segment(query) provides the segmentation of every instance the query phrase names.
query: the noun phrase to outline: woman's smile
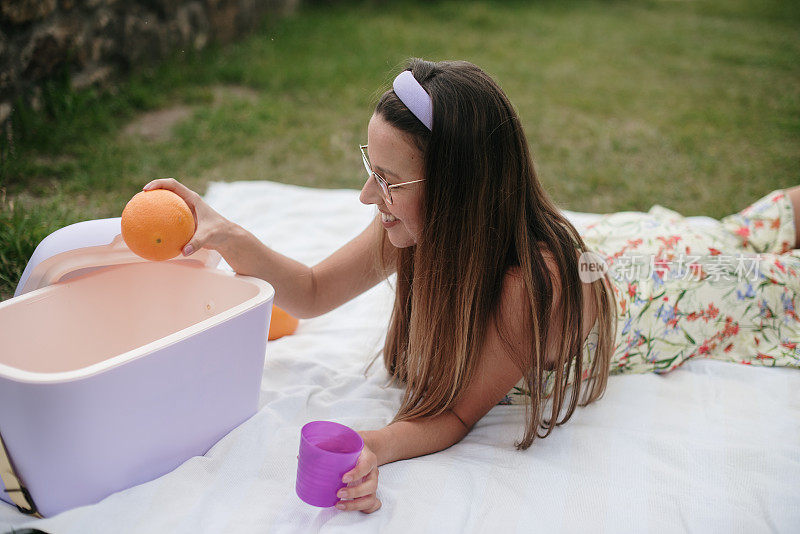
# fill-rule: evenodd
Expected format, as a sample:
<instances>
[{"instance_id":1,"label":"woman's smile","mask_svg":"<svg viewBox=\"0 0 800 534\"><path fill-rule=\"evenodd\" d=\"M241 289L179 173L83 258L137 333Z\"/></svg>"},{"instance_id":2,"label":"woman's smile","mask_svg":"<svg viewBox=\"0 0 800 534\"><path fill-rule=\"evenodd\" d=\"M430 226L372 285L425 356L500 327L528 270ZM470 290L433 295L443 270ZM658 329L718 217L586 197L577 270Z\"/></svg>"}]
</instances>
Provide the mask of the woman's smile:
<instances>
[{"instance_id":1,"label":"woman's smile","mask_svg":"<svg viewBox=\"0 0 800 534\"><path fill-rule=\"evenodd\" d=\"M382 224L387 231L390 242L396 247L402 248L414 245L422 229L422 215L421 211L423 184L419 183L391 189L393 202L389 204L384 196L378 183L370 176L362 188L360 199L363 204L374 204L380 212ZM382 117L374 114L368 126L368 142L369 160L376 169L383 173L390 184L424 178L423 158L420 152L401 131L392 126Z\"/></svg>"},{"instance_id":2,"label":"woman's smile","mask_svg":"<svg viewBox=\"0 0 800 534\"><path fill-rule=\"evenodd\" d=\"M393 227L401 221L394 216L388 213L381 211L381 219L383 224L387 229Z\"/></svg>"}]
</instances>

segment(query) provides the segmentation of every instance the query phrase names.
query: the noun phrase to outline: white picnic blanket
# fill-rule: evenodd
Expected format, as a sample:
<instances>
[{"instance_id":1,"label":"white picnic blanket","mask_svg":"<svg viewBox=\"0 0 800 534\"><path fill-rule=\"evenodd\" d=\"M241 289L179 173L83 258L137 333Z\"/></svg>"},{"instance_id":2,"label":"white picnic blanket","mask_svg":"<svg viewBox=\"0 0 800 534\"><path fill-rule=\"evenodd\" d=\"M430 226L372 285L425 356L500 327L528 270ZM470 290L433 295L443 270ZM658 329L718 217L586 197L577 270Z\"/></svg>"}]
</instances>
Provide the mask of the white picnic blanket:
<instances>
[{"instance_id":1,"label":"white picnic blanket","mask_svg":"<svg viewBox=\"0 0 800 534\"><path fill-rule=\"evenodd\" d=\"M589 407L578 409L569 422L521 453L512 444L522 436L523 406L495 406L461 442L441 452L380 467L379 494L384 506L373 514L317 508L299 501L294 490L300 427L311 420L333 420L360 430L377 429L388 423L398 407L402 391L383 387L386 375L379 360L365 380L363 367L385 334L393 295L385 282L338 309L315 319L301 321L297 334L268 343L258 413L212 447L206 455L193 458L161 478L113 495L94 505L74 509L43 520L30 519L0 501L0 531L32 527L54 533L330 533L379 532L383 533L556 532L800 532L800 374L797 370L758 368L716 361L693 361L666 375L611 376L605 396ZM358 201L358 191L311 189L269 182L212 183L204 199L223 215L248 229L274 249L308 264L316 263L361 231L375 212ZM597 215L565 212L580 229ZM695 217L695 224L708 223L708 218Z\"/></svg>"}]
</instances>

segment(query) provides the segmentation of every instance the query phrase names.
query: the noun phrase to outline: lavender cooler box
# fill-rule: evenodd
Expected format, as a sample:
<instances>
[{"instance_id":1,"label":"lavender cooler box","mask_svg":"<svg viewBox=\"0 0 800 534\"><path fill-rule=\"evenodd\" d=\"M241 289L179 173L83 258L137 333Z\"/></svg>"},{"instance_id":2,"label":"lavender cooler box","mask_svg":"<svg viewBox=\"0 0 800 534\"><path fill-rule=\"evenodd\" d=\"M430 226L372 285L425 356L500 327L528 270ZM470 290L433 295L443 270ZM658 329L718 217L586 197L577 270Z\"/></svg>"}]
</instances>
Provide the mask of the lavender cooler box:
<instances>
[{"instance_id":1,"label":"lavender cooler box","mask_svg":"<svg viewBox=\"0 0 800 534\"><path fill-rule=\"evenodd\" d=\"M22 275L15 297L0 303L0 431L13 467L43 516L99 501L111 494L169 473L190 457L204 454L225 435L257 412L274 291L269 282L216 268L222 256L204 248L189 257L151 263L134 255L121 239L120 217L80 222L54 232L40 243ZM12 503L4 491L0 499Z\"/></svg>"}]
</instances>

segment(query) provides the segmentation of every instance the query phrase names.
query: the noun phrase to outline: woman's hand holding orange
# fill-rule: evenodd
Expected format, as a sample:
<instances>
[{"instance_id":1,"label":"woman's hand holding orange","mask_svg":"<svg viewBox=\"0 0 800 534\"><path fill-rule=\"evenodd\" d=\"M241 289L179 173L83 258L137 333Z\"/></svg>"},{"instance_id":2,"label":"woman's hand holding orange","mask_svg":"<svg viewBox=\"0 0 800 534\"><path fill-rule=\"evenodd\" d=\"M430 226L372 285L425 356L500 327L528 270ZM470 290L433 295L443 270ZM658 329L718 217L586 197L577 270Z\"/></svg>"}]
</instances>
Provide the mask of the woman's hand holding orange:
<instances>
[{"instance_id":1,"label":"woman's hand holding orange","mask_svg":"<svg viewBox=\"0 0 800 534\"><path fill-rule=\"evenodd\" d=\"M348 487L340 489L337 495L340 499L351 499L336 503L336 508L349 511L358 510L364 513L371 513L378 510L382 504L376 495L378 484L378 460L376 455L367 444L367 438L368 432L357 432L364 438L365 444L355 467L343 475L343 482L347 483Z\"/></svg>"},{"instance_id":2,"label":"woman's hand holding orange","mask_svg":"<svg viewBox=\"0 0 800 534\"><path fill-rule=\"evenodd\" d=\"M192 238L183 250L184 255L188 256L203 247L210 249L218 250L225 242L229 234L229 230L233 224L209 206L200 195L185 186L173 178L155 179L146 185L142 190L163 189L169 190L180 196L190 208L195 219L195 225L196 229Z\"/></svg>"}]
</instances>

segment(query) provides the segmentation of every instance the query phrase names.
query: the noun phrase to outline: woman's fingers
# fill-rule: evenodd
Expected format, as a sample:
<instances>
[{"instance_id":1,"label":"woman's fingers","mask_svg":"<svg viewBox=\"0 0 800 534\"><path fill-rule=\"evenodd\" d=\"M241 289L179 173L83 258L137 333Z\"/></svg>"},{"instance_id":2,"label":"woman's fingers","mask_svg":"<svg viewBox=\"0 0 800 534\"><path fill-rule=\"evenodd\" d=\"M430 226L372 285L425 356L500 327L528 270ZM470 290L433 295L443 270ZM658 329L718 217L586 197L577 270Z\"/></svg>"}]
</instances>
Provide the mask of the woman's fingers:
<instances>
[{"instance_id":1,"label":"woman's fingers","mask_svg":"<svg viewBox=\"0 0 800 534\"><path fill-rule=\"evenodd\" d=\"M164 178L162 179L157 179L150 182L143 187L143 191L147 191L155 189L167 189L179 195L192 209L194 212L194 206L196 199L199 195L173 178Z\"/></svg>"},{"instance_id":2,"label":"woman's fingers","mask_svg":"<svg viewBox=\"0 0 800 534\"><path fill-rule=\"evenodd\" d=\"M377 510L381 507L381 501L374 494L355 499L351 501L347 501L341 502L336 505L337 509L348 511L360 510L364 513L371 513Z\"/></svg>"},{"instance_id":3,"label":"woman's fingers","mask_svg":"<svg viewBox=\"0 0 800 534\"><path fill-rule=\"evenodd\" d=\"M342 481L345 483L367 476L373 469L377 468L377 457L369 448L365 446L357 461L356 466L351 470L343 475Z\"/></svg>"},{"instance_id":4,"label":"woman's fingers","mask_svg":"<svg viewBox=\"0 0 800 534\"><path fill-rule=\"evenodd\" d=\"M369 473L362 483L350 487L342 488L338 491L337 496L341 499L352 499L377 493L376 492L378 485L378 468L376 468Z\"/></svg>"},{"instance_id":5,"label":"woman's fingers","mask_svg":"<svg viewBox=\"0 0 800 534\"><path fill-rule=\"evenodd\" d=\"M377 510L381 507L381 503L376 494L378 483L378 464L376 455L366 446L365 446L354 468L343 475L343 482L347 483L348 487L340 489L337 495L340 499L350 499L343 501L339 501L335 506L341 510L359 510L366 514Z\"/></svg>"},{"instance_id":6,"label":"woman's fingers","mask_svg":"<svg viewBox=\"0 0 800 534\"><path fill-rule=\"evenodd\" d=\"M190 240L184 247L182 251L184 256L189 256L204 246L207 240L206 235L196 231L193 236Z\"/></svg>"},{"instance_id":7,"label":"woman's fingers","mask_svg":"<svg viewBox=\"0 0 800 534\"><path fill-rule=\"evenodd\" d=\"M376 497L375 496L374 501L372 506L361 510L362 513L371 513L376 511L381 508L382 504L382 502Z\"/></svg>"}]
</instances>

